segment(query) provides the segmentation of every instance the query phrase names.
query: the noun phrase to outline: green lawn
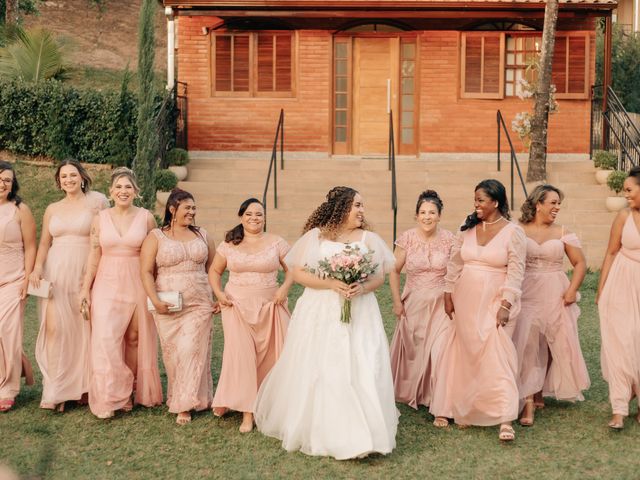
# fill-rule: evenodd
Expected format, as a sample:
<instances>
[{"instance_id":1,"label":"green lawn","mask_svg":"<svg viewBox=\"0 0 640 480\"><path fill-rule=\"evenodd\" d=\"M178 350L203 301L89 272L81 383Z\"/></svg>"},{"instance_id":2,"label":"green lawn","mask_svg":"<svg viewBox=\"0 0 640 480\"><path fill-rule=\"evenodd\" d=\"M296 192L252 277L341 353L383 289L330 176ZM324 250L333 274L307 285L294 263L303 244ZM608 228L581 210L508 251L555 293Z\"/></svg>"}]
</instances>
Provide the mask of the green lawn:
<instances>
[{"instance_id":1,"label":"green lawn","mask_svg":"<svg viewBox=\"0 0 640 480\"><path fill-rule=\"evenodd\" d=\"M92 416L86 407L69 407L63 415L38 409L41 385L24 388L13 411L0 415L0 463L6 462L27 478L91 479L204 478L493 478L639 478L640 426L628 419L623 432L615 432L605 427L609 417L606 386L600 375L598 318L594 303L597 274L589 274L582 290L580 329L582 345L593 383L584 403L572 404L547 401L547 408L537 413L535 426L527 428L516 426L517 440L511 444L499 444L496 428L481 428L436 430L431 424L432 419L423 407L417 411L398 404L401 414L396 448L391 455L343 462L285 452L277 441L255 432L245 435L239 433L240 414L219 420L207 412L196 415L190 426L178 427L166 408L135 408L131 414L122 414L109 421L101 421ZM19 166L19 178L24 186L24 197L39 217L47 202L57 195L55 189L43 186L51 184L52 169ZM25 349L35 365L33 354L37 325L34 302L29 301L25 324ZM215 381L219 373L223 341L220 318L214 319L214 347L211 365ZM389 338L394 328L389 289L387 284L377 293ZM302 289L295 287L289 302L292 308ZM104 185L105 174L101 172L99 184Z\"/></svg>"}]
</instances>

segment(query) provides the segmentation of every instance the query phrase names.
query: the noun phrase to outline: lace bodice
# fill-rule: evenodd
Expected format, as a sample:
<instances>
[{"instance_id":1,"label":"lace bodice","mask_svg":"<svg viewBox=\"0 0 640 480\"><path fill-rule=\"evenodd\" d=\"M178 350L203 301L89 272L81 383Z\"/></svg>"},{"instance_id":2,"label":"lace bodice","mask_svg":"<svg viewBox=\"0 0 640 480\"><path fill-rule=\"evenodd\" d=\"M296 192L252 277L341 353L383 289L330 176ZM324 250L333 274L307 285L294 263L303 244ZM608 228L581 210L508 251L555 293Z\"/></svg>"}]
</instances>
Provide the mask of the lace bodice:
<instances>
[{"instance_id":1,"label":"lace bodice","mask_svg":"<svg viewBox=\"0 0 640 480\"><path fill-rule=\"evenodd\" d=\"M455 236L450 231L439 229L436 233L435 238L428 242L422 239L418 230L414 228L405 232L396 240L395 244L406 252L405 271L407 275L405 288L422 288L443 287L446 270Z\"/></svg>"},{"instance_id":2,"label":"lace bodice","mask_svg":"<svg viewBox=\"0 0 640 480\"><path fill-rule=\"evenodd\" d=\"M526 269L526 273L537 272L535 273L563 271L563 263L565 251L565 244L580 248L582 247L577 236L571 232L558 239L551 239L539 244L531 238L527 236L527 246Z\"/></svg>"},{"instance_id":3,"label":"lace bodice","mask_svg":"<svg viewBox=\"0 0 640 480\"><path fill-rule=\"evenodd\" d=\"M227 268L230 272L229 279L229 283L233 285L246 286L252 286L259 285L265 287L271 287L277 285L277 274L280 267L280 260L285 257L289 250L289 246L286 241L280 237L260 252L252 253L244 253L231 243L223 242L218 245L217 253L225 258L227 263Z\"/></svg>"},{"instance_id":4,"label":"lace bodice","mask_svg":"<svg viewBox=\"0 0 640 480\"><path fill-rule=\"evenodd\" d=\"M621 242L622 246L620 252L627 257L635 261L640 262L640 234L633 218L633 214L629 213L622 232Z\"/></svg>"},{"instance_id":5,"label":"lace bodice","mask_svg":"<svg viewBox=\"0 0 640 480\"><path fill-rule=\"evenodd\" d=\"M184 242L175 240L168 237L159 228L151 230L158 240L158 248L156 258L157 273L158 277L173 275L196 273L205 273L205 265L208 258L208 247L206 241L206 233L203 228L199 230L203 237L198 236L192 240Z\"/></svg>"}]
</instances>

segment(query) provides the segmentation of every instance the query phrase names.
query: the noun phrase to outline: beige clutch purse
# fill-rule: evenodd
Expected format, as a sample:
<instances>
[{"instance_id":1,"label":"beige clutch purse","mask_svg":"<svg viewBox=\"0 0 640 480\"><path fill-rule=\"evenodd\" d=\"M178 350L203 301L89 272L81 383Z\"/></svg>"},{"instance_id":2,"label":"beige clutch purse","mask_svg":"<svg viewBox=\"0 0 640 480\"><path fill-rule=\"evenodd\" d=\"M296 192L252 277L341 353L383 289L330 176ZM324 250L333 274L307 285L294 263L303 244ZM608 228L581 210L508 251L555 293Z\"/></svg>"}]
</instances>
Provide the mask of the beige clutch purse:
<instances>
[{"instance_id":1,"label":"beige clutch purse","mask_svg":"<svg viewBox=\"0 0 640 480\"><path fill-rule=\"evenodd\" d=\"M30 295L39 297L44 298L50 298L52 291L52 282L42 279L41 278L39 287L34 287L30 281L29 283L27 293Z\"/></svg>"},{"instance_id":2,"label":"beige clutch purse","mask_svg":"<svg viewBox=\"0 0 640 480\"><path fill-rule=\"evenodd\" d=\"M174 306L169 308L169 312L173 313L181 311L183 302L181 293L176 291L167 291L165 292L157 292L158 296L161 301L169 303ZM147 306L149 311L155 311L155 307L152 302L150 298L147 298Z\"/></svg>"}]
</instances>

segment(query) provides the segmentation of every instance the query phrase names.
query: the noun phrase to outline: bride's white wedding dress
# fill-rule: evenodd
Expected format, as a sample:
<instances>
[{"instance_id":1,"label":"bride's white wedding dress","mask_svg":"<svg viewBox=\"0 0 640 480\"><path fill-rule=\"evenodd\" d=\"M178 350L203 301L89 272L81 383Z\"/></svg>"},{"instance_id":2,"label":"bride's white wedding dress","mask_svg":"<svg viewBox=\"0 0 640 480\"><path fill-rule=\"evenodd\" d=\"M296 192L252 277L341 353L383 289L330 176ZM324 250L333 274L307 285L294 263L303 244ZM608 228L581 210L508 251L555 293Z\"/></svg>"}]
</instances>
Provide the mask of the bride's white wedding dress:
<instances>
[{"instance_id":1,"label":"bride's white wedding dress","mask_svg":"<svg viewBox=\"0 0 640 480\"><path fill-rule=\"evenodd\" d=\"M254 411L257 428L266 435L281 439L283 447L289 451L301 450L304 454L330 456L340 459L356 458L375 452L386 454L394 449L399 414L395 405L388 344L378 304L373 292L352 299L352 317L350 325L341 322L341 298L335 291L307 288L298 300L291 318L283 350L278 361L262 384L258 394ZM346 245L342 243L319 239L319 229L313 229L297 241L285 260L289 268L304 266L316 267L319 260L341 252ZM365 251L374 251L374 262L388 272L394 265L394 256L379 236L371 232L364 232L362 240L350 243Z\"/></svg>"}]
</instances>

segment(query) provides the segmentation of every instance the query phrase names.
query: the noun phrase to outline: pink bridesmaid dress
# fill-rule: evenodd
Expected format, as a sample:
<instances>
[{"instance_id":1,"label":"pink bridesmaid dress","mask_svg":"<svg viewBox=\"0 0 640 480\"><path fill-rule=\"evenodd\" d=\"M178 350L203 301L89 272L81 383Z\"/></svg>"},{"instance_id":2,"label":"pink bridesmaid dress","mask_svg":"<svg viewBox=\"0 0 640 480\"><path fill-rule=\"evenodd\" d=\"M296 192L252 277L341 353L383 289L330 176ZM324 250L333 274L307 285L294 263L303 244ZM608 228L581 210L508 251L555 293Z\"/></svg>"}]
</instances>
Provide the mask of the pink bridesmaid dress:
<instances>
[{"instance_id":1,"label":"pink bridesmaid dress","mask_svg":"<svg viewBox=\"0 0 640 480\"><path fill-rule=\"evenodd\" d=\"M39 299L40 328L36 343L36 358L43 377L42 404L57 404L70 400L80 400L89 389L90 367L89 355L90 335L90 324L81 316L79 296L83 277L90 248L89 237L93 216L108 205L105 195L95 192L88 192L86 200L86 207L79 216L71 217L56 213L51 216L49 224L49 231L53 239L44 267L43 278L52 283L52 296L48 299ZM52 321L49 332L45 320L48 316Z\"/></svg>"},{"instance_id":2,"label":"pink bridesmaid dress","mask_svg":"<svg viewBox=\"0 0 640 480\"><path fill-rule=\"evenodd\" d=\"M526 237L522 228L510 222L485 246L477 245L476 226L461 233L457 243L453 248L450 262L447 271L445 291L451 291L455 310L454 317L454 333L446 348L444 356L442 381L438 381L430 411L437 416L453 418L457 424L484 426L496 425L512 421L517 418L519 397L517 383L518 362L517 353L511 337L514 326L514 319L518 313L522 279L524 274L526 251ZM496 315L503 299L512 304L510 318L506 326L496 326Z\"/></svg>"},{"instance_id":3,"label":"pink bridesmaid dress","mask_svg":"<svg viewBox=\"0 0 640 480\"><path fill-rule=\"evenodd\" d=\"M405 313L398 321L391 344L391 361L396 401L404 403L416 409L421 405L429 407L436 382L441 372L441 361L445 346L452 330L452 325L444 310L444 290L447 265L455 236L447 230L439 230L432 241L426 243L415 228L402 234L395 243L406 252L405 268L406 280L401 298Z\"/></svg>"},{"instance_id":4,"label":"pink bridesmaid dress","mask_svg":"<svg viewBox=\"0 0 640 480\"><path fill-rule=\"evenodd\" d=\"M167 237L159 228L152 231L158 240L156 288L158 292L178 291L182 294L183 302L182 311L165 314L153 313L161 344L164 363L168 379L167 404L171 413L178 413L209 408L213 397L212 379L210 366L213 301L212 293L205 267L209 253L206 238L206 231L200 228L201 236L185 243Z\"/></svg>"},{"instance_id":5,"label":"pink bridesmaid dress","mask_svg":"<svg viewBox=\"0 0 640 480\"><path fill-rule=\"evenodd\" d=\"M227 242L220 243L216 252L225 257L230 274L225 289L225 294L233 303L233 307L223 307L221 314L224 334L224 347L221 372L212 407L225 407L232 410L244 412L253 412L256 395L263 380L277 360L281 352L290 315L286 306L273 304L273 298L278 288L277 277L281 259L285 257L289 249L288 244L280 238L261 252L253 254L243 253Z\"/></svg>"},{"instance_id":6,"label":"pink bridesmaid dress","mask_svg":"<svg viewBox=\"0 0 640 480\"><path fill-rule=\"evenodd\" d=\"M602 342L601 353L601 360L603 375L609 386L609 395L613 413L627 416L629 412L629 403L633 396L640 397L640 233L631 213L630 213L624 224L621 241L622 245L614 260L600 296L598 307L599 311Z\"/></svg>"},{"instance_id":7,"label":"pink bridesmaid dress","mask_svg":"<svg viewBox=\"0 0 640 480\"><path fill-rule=\"evenodd\" d=\"M152 316L147 310L146 297L140 277L140 248L147 234L148 211L140 208L127 232L121 237L114 225L108 209L99 212L100 235L99 239L102 252L92 291L91 312L91 378L89 392L89 405L92 412L98 414L122 409L130 399L135 388L135 403L150 407L162 404L162 391L157 362L157 335ZM125 347L124 336L135 314L138 326L137 372L132 372L125 362L124 355Z\"/></svg>"},{"instance_id":8,"label":"pink bridesmaid dress","mask_svg":"<svg viewBox=\"0 0 640 480\"><path fill-rule=\"evenodd\" d=\"M19 394L22 368L23 346L22 348L23 330L24 303L20 298L20 290L25 281L24 258L24 249L20 225L16 219L18 208L12 201L0 206L0 272L0 399L7 400L12 400Z\"/></svg>"},{"instance_id":9,"label":"pink bridesmaid dress","mask_svg":"<svg viewBox=\"0 0 640 480\"><path fill-rule=\"evenodd\" d=\"M581 349L578 334L578 319L580 310L576 303L564 306L563 296L570 283L563 269L563 262L566 244L577 248L582 248L576 234L565 234L559 239L551 239L541 244L527 237L527 254L525 275L522 286L521 309L516 322L514 340L519 357L519 388L521 400L542 390L543 395L569 401L584 400L582 391L589 388L590 382L588 373Z\"/></svg>"}]
</instances>

